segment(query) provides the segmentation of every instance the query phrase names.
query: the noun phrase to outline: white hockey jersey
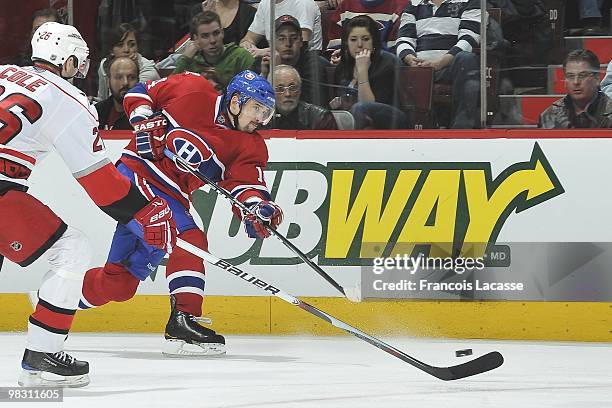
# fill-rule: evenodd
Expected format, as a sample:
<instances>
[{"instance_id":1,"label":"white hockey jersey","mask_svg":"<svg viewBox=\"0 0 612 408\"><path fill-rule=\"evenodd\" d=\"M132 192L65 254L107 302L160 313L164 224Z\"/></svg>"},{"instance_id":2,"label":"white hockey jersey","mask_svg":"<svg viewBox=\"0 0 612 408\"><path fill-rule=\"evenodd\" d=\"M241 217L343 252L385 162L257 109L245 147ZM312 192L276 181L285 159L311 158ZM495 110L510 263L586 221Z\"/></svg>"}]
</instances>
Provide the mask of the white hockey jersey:
<instances>
[{"instance_id":1,"label":"white hockey jersey","mask_svg":"<svg viewBox=\"0 0 612 408\"><path fill-rule=\"evenodd\" d=\"M5 182L27 185L27 180L34 166L39 162L54 148L61 156L75 178L83 177L110 163L105 153L103 143L98 133L98 119L96 110L90 105L86 96L70 83L42 68L7 65L0 67L0 183Z\"/></svg>"}]
</instances>

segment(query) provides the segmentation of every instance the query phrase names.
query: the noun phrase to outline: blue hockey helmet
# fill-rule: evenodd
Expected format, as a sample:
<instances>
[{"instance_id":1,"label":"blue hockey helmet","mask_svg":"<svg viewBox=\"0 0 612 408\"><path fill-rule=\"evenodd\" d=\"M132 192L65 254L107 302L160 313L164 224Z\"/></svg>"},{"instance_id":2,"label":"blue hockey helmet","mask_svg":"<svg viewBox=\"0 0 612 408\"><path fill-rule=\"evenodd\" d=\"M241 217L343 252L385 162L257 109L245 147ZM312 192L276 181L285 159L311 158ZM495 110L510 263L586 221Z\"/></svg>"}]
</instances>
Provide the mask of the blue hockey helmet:
<instances>
[{"instance_id":1,"label":"blue hockey helmet","mask_svg":"<svg viewBox=\"0 0 612 408\"><path fill-rule=\"evenodd\" d=\"M234 76L227 86L224 99L225 108L229 111L229 107L232 97L237 93L239 94L238 105L241 109L248 100L253 99L265 108L262 118L262 123L265 125L270 121L274 113L275 107L275 93L273 88L267 80L250 70L246 70Z\"/></svg>"}]
</instances>

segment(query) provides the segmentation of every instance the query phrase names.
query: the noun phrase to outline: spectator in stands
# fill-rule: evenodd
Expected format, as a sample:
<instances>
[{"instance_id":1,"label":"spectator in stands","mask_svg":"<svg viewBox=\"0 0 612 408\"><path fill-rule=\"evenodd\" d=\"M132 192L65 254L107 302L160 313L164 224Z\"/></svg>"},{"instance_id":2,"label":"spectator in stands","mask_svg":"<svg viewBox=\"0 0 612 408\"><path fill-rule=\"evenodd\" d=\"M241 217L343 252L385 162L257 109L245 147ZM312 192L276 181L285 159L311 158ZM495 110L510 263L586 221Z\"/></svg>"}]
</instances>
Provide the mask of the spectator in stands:
<instances>
[{"instance_id":1,"label":"spectator in stands","mask_svg":"<svg viewBox=\"0 0 612 408\"><path fill-rule=\"evenodd\" d=\"M481 17L480 0L458 0L451 2L443 0L411 0L402 14L398 40L396 44L396 54L408 66L430 67L434 69L434 82L453 84L452 96L455 114L450 127L456 128L474 128L478 122L479 84L479 58L471 51L480 45L480 23Z\"/></svg>"},{"instance_id":2,"label":"spectator in stands","mask_svg":"<svg viewBox=\"0 0 612 408\"><path fill-rule=\"evenodd\" d=\"M328 129L333 130L337 129L336 121L330 111L321 107L306 102L300 101L301 83L300 75L296 69L288 65L277 65L274 71L274 88L276 96L276 112L272 127L277 129L306 130Z\"/></svg>"},{"instance_id":3,"label":"spectator in stands","mask_svg":"<svg viewBox=\"0 0 612 408\"><path fill-rule=\"evenodd\" d=\"M612 61L609 62L607 69L606 74L604 78L601 83L601 88L602 90L607 96L612 98Z\"/></svg>"},{"instance_id":4,"label":"spectator in stands","mask_svg":"<svg viewBox=\"0 0 612 408\"><path fill-rule=\"evenodd\" d=\"M612 128L612 99L599 89L599 71L600 63L598 58L591 50L574 50L567 55L563 64L567 94L564 98L557 100L540 115L539 127L546 128Z\"/></svg>"},{"instance_id":5,"label":"spectator in stands","mask_svg":"<svg viewBox=\"0 0 612 408\"><path fill-rule=\"evenodd\" d=\"M346 25L342 34L340 54L340 59L335 71L335 83L341 86L340 95L330 101L331 109L350 109L355 119L355 129L373 128L378 129L408 128L408 122L405 114L393 106L396 98L395 69L398 63L397 58L392 54L383 50L380 36L378 30L378 23L365 14L352 18Z\"/></svg>"},{"instance_id":6,"label":"spectator in stands","mask_svg":"<svg viewBox=\"0 0 612 408\"><path fill-rule=\"evenodd\" d=\"M98 113L99 121L99 128L106 130L132 130L132 127L124 111L123 104L123 99L127 92L139 82L139 67L134 59L127 57L114 57L105 61L103 68L109 80L109 84L111 95L106 99L96 104L95 107Z\"/></svg>"},{"instance_id":7,"label":"spectator in stands","mask_svg":"<svg viewBox=\"0 0 612 408\"><path fill-rule=\"evenodd\" d=\"M213 67L221 81L221 85L225 86L231 79L236 74L250 68L254 60L251 54L246 50L233 43L227 44L223 43L224 33L219 16L214 11L206 11L193 17L190 25L191 41L184 49L181 56L177 59L174 74L186 71L200 72L205 68Z\"/></svg>"},{"instance_id":8,"label":"spectator in stands","mask_svg":"<svg viewBox=\"0 0 612 408\"><path fill-rule=\"evenodd\" d=\"M327 104L328 98L326 86L326 69L329 65L328 61L319 55L319 51L308 50L307 45L303 43L301 29L298 20L288 14L279 17L275 20L277 64L289 65L295 68L302 79L302 85L301 100L316 105L323 106ZM254 65L254 70L267 78L270 67L270 56L268 52L264 57L258 57Z\"/></svg>"},{"instance_id":9,"label":"spectator in stands","mask_svg":"<svg viewBox=\"0 0 612 408\"><path fill-rule=\"evenodd\" d=\"M308 42L308 49L313 50L321 50L322 46L322 38L321 13L314 0L275 0L275 14L281 16L287 14L293 16L298 20L301 27L303 41ZM246 35L241 41L240 45L250 51L254 57L263 57L269 50L269 48L257 48L256 44L264 37L269 41L270 17L269 9L271 0L261 0L253 21Z\"/></svg>"},{"instance_id":10,"label":"spectator in stands","mask_svg":"<svg viewBox=\"0 0 612 408\"><path fill-rule=\"evenodd\" d=\"M224 31L223 43L228 44L232 43L239 44L240 40L245 36L253 20L256 10L244 0L205 0L194 7L191 17L206 11L212 11L218 14ZM187 33L175 44L171 51L173 53L156 64L156 67L162 76L166 76L176 68L176 62L186 47L190 44L191 38L191 33ZM267 47L267 42L264 40L257 45L263 48Z\"/></svg>"},{"instance_id":11,"label":"spectator in stands","mask_svg":"<svg viewBox=\"0 0 612 408\"><path fill-rule=\"evenodd\" d=\"M23 49L15 58L13 64L21 66L27 66L32 65L31 57L32 53L31 46L31 39L36 30L43 24L47 22L61 22L58 11L52 7L34 12L32 16L32 28L29 39L26 46Z\"/></svg>"},{"instance_id":12,"label":"spectator in stands","mask_svg":"<svg viewBox=\"0 0 612 408\"><path fill-rule=\"evenodd\" d=\"M379 29L381 37L383 49L389 50L394 47L399 27L400 16L406 5L407 0L344 0L335 10L331 16L328 48L338 48L340 45L340 39L343 25L354 16L368 14L379 23Z\"/></svg>"},{"instance_id":13,"label":"spectator in stands","mask_svg":"<svg viewBox=\"0 0 612 408\"><path fill-rule=\"evenodd\" d=\"M130 24L124 23L113 28L109 33L109 37L106 43L110 49L104 54L108 55L100 62L100 66L98 72L98 91L97 100L105 100L109 95L109 89L108 78L103 68L106 59L114 57L126 56L132 58L137 62L139 69L139 77L141 82L160 79L160 77L153 62L145 58L138 52L137 33L135 29Z\"/></svg>"},{"instance_id":14,"label":"spectator in stands","mask_svg":"<svg viewBox=\"0 0 612 408\"><path fill-rule=\"evenodd\" d=\"M223 40L225 44L233 43L238 44L248 31L248 29L252 23L256 12L255 8L240 0L206 0L202 2L202 11L212 11L218 14L221 22L221 26L224 32L224 38Z\"/></svg>"},{"instance_id":15,"label":"spectator in stands","mask_svg":"<svg viewBox=\"0 0 612 408\"><path fill-rule=\"evenodd\" d=\"M602 14L601 10L604 2L603 0L578 0L579 14L583 27L581 34L587 36L596 36L607 35L609 31L602 27Z\"/></svg>"}]
</instances>

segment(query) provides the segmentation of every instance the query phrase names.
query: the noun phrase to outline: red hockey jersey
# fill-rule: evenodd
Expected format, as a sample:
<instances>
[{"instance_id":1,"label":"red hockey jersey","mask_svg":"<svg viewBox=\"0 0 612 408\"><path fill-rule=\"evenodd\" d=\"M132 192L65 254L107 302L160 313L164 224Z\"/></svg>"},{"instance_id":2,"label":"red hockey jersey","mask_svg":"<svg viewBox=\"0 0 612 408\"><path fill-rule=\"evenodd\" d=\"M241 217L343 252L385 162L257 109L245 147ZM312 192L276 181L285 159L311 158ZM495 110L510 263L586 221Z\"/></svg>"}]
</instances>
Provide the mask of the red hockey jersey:
<instances>
[{"instance_id":1,"label":"red hockey jersey","mask_svg":"<svg viewBox=\"0 0 612 408\"><path fill-rule=\"evenodd\" d=\"M257 133L251 134L227 129L224 125L226 118L221 114L223 98L205 78L197 74L186 72L161 79L138 84L125 96L124 103L125 110L129 117L140 108L149 106L153 112L162 111L166 116L170 124L167 139L168 148L225 188L243 202L252 197L270 200L270 196L262 174L268 159L268 152L263 138ZM146 160L137 155L134 138L123 152L121 161L142 177L188 206L191 192L204 185L201 181L190 174L177 168L171 160L166 158L159 161Z\"/></svg>"}]
</instances>

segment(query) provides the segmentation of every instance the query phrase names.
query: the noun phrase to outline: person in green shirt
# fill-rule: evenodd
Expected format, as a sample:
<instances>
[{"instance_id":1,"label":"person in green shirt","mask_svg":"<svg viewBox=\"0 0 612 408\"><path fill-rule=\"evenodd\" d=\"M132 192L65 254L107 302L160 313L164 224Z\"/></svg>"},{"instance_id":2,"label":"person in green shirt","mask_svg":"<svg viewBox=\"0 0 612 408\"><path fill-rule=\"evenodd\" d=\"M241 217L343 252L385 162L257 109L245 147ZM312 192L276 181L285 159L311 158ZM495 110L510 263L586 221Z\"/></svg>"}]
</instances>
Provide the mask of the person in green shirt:
<instances>
[{"instance_id":1,"label":"person in green shirt","mask_svg":"<svg viewBox=\"0 0 612 408\"><path fill-rule=\"evenodd\" d=\"M199 73L209 68L214 68L223 86L227 85L231 78L238 73L251 68L253 61L252 55L246 50L233 43L223 45L224 32L221 24L219 15L212 11L206 11L193 16L190 26L191 39L176 62L176 67L172 73L188 71Z\"/></svg>"}]
</instances>

